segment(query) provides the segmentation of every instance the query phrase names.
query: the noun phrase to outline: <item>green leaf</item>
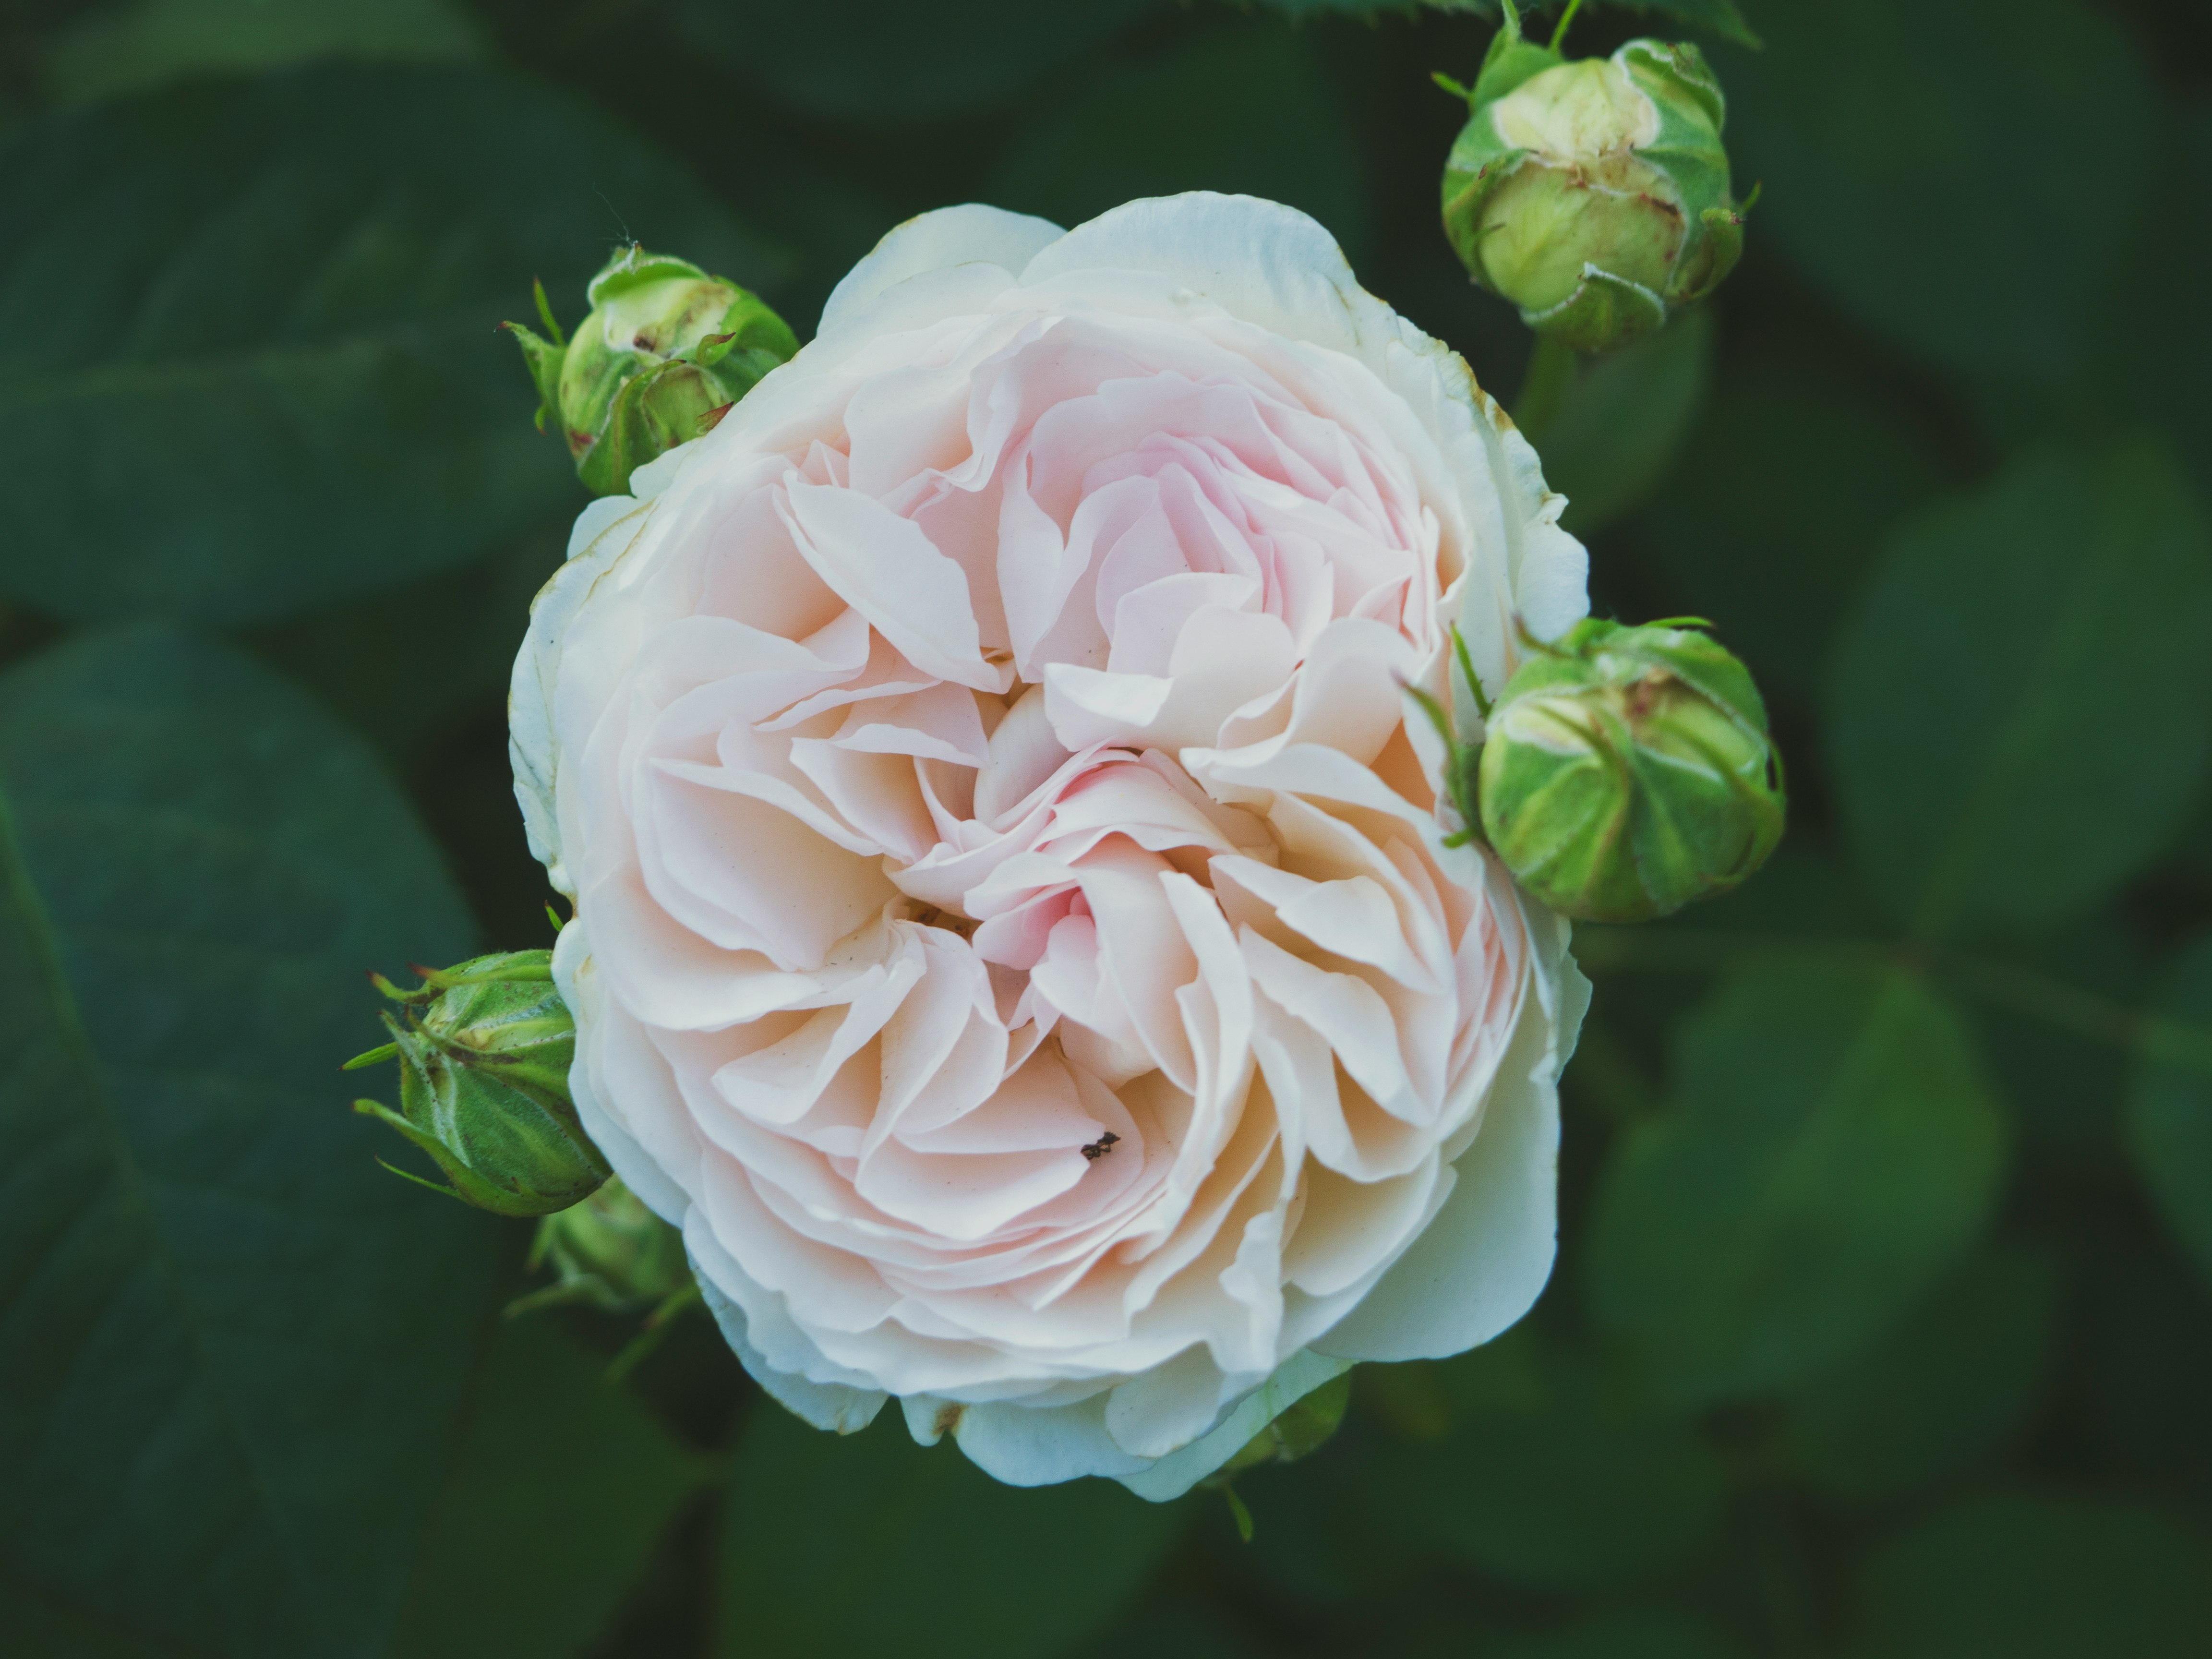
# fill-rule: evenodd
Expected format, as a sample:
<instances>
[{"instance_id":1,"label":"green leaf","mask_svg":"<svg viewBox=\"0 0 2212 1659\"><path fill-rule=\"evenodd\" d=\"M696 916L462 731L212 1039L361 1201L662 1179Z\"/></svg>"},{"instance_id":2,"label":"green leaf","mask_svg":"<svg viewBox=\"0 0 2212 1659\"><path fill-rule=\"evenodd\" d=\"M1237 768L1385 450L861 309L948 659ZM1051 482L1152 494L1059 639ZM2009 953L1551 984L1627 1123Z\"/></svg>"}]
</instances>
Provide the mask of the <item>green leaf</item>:
<instances>
[{"instance_id":1,"label":"green leaf","mask_svg":"<svg viewBox=\"0 0 2212 1659\"><path fill-rule=\"evenodd\" d=\"M1990 1457L2017 1432L2040 1403L2049 1378L2059 1315L2056 1266L2043 1254L2013 1248L1992 1251L1971 1261L1877 1343L1808 1381L1785 1403L1781 1437L1791 1462L1817 1492L1844 1503L1863 1504L1891 1498L1960 1472Z\"/></svg>"},{"instance_id":2,"label":"green leaf","mask_svg":"<svg viewBox=\"0 0 2212 1659\"><path fill-rule=\"evenodd\" d=\"M288 67L329 56L396 61L458 61L480 57L484 46L482 31L468 14L446 0L139 0L118 9L100 10L72 24L46 51L46 88L58 101L73 103L135 91L188 75Z\"/></svg>"},{"instance_id":3,"label":"green leaf","mask_svg":"<svg viewBox=\"0 0 2212 1659\"><path fill-rule=\"evenodd\" d=\"M1370 203L1354 135L1321 58L1321 36L1258 21L1198 34L1159 59L1114 65L1055 104L1041 122L1011 146L985 197L1000 205L1073 226L1127 200L1198 189L1255 194L1300 208L1330 229L1356 260L1370 229Z\"/></svg>"},{"instance_id":4,"label":"green leaf","mask_svg":"<svg viewBox=\"0 0 2212 1659\"><path fill-rule=\"evenodd\" d=\"M2186 822L2212 741L2212 566L2204 515L2165 451L2136 444L2091 454L2050 452L2021 459L1985 489L1935 508L1899 532L1836 650L1828 705L1834 780L1853 850L1875 894L1918 936L1936 939L1981 926L2021 931L2055 927L2095 903L2160 851Z\"/></svg>"},{"instance_id":5,"label":"green leaf","mask_svg":"<svg viewBox=\"0 0 2212 1659\"><path fill-rule=\"evenodd\" d=\"M949 1439L927 1449L914 1443L895 1410L856 1437L816 1431L764 1399L756 1404L738 1449L720 1560L718 1653L738 1659L767 1653L789 1659L896 1653L903 1659L1041 1659L1073 1650L1133 1596L1176 1538L1184 1514L1175 1507L1150 1505L1103 1480L1025 1490L998 1484L967 1462Z\"/></svg>"},{"instance_id":6,"label":"green leaf","mask_svg":"<svg viewBox=\"0 0 2212 1659\"><path fill-rule=\"evenodd\" d=\"M605 1379L605 1361L581 1352L553 1321L541 1316L504 1321L493 1345L448 1489L427 1538L414 1593L391 1652L414 1659L557 1659L582 1650L607 1621L682 1503L702 1480L704 1467L629 1395Z\"/></svg>"},{"instance_id":7,"label":"green leaf","mask_svg":"<svg viewBox=\"0 0 2212 1659\"><path fill-rule=\"evenodd\" d=\"M1887 528L1923 505L1944 483L1942 471L1906 408L1874 398L1812 367L1791 365L1733 371L1721 380L1710 405L1639 520L1650 562L1666 580L1665 609L1711 618L1722 639L1752 667L1763 692L1809 703L1817 693L1833 633ZM1552 453L1545 449L1547 478L1553 473Z\"/></svg>"},{"instance_id":8,"label":"green leaf","mask_svg":"<svg viewBox=\"0 0 2212 1659\"><path fill-rule=\"evenodd\" d=\"M1540 451L1547 483L1570 498L1563 526L1577 535L1590 535L1632 512L1664 481L1700 409L1712 373L1713 330L1709 309L1690 309L1656 333L1618 349L1581 361L1555 407L1527 433Z\"/></svg>"},{"instance_id":9,"label":"green leaf","mask_svg":"<svg viewBox=\"0 0 2212 1659\"><path fill-rule=\"evenodd\" d=\"M836 6L793 5L774 0L679 0L673 21L684 39L756 96L808 115L867 122L907 121L943 115L1004 100L1054 70L1080 61L1162 4L1160 0L1090 0L1081 6L1039 6L1032 0L965 0L956 17L902 0L845 0Z\"/></svg>"},{"instance_id":10,"label":"green leaf","mask_svg":"<svg viewBox=\"0 0 2212 1659\"><path fill-rule=\"evenodd\" d=\"M2154 1508L2117 1501L2009 1495L1970 1501L1936 1516L1875 1547L1857 1574L1857 1642L1849 1651L1865 1659L2175 1659L2200 1655L2212 1623L2212 1552L2199 1528Z\"/></svg>"},{"instance_id":11,"label":"green leaf","mask_svg":"<svg viewBox=\"0 0 2212 1659\"><path fill-rule=\"evenodd\" d=\"M2167 1228L2203 1273L2212 1278L2212 937L2202 937L2181 955L2157 999L2153 1013L2170 1029L2154 1032L2138 1051L2127 1103L2128 1139L2136 1166Z\"/></svg>"},{"instance_id":12,"label":"green leaf","mask_svg":"<svg viewBox=\"0 0 2212 1659\"><path fill-rule=\"evenodd\" d=\"M1549 1348L1525 1325L1486 1346L1433 1368L1450 1416L1444 1437L1387 1445L1370 1453L1365 1473L1376 1489L1372 1507L1395 1510L1407 1537L1425 1549L1442 1549L1500 1577L1552 1589L1598 1589L1642 1578L1695 1551L1711 1533L1722 1497L1722 1473L1713 1455L1686 1425L1667 1417L1578 1356Z\"/></svg>"},{"instance_id":13,"label":"green leaf","mask_svg":"<svg viewBox=\"0 0 2212 1659\"><path fill-rule=\"evenodd\" d=\"M1917 979L1900 972L1776 963L1729 981L1680 1028L1671 1112L1632 1127L1615 1146L1600 1182L1589 1248L1589 1293L1599 1323L1632 1345L1668 1395L1688 1402L1729 1399L1790 1384L1867 1343L1929 1290L1978 1236L1995 1197L2004 1158L2005 1124L1970 1040L1954 1012Z\"/></svg>"},{"instance_id":14,"label":"green leaf","mask_svg":"<svg viewBox=\"0 0 2212 1659\"><path fill-rule=\"evenodd\" d=\"M223 647L162 629L80 636L0 677L0 1568L64 1607L141 1635L251 1659L374 1654L392 1628L458 1415L501 1236L487 1218L422 1194L376 1167L377 1133L350 1112L335 1061L375 1039L364 969L465 956L471 929L438 856L364 747L277 678Z\"/></svg>"},{"instance_id":15,"label":"green leaf","mask_svg":"<svg viewBox=\"0 0 2212 1659\"><path fill-rule=\"evenodd\" d=\"M414 579L475 556L533 522L581 503L562 446L532 429L534 392L497 322L524 313L533 274L569 307L611 238L635 231L756 286L776 275L781 256L723 214L666 158L567 96L489 70L326 67L244 82L200 82L41 120L14 134L0 153L0 307L40 324L0 334L0 477L15 507L0 550L0 591L72 617L161 609L224 622L270 619Z\"/></svg>"},{"instance_id":16,"label":"green leaf","mask_svg":"<svg viewBox=\"0 0 2212 1659\"><path fill-rule=\"evenodd\" d=\"M1750 240L1754 258L1771 238L1808 281L1863 324L1943 366L2046 379L2064 373L2081 355L2098 293L2150 169L2154 94L2119 27L2106 11L2073 0L1857 0L1846 6L1771 5L1761 15L1765 52L1728 54L1718 65L1730 99L1730 145L1737 178L1765 185ZM2052 112L2063 110L2068 137L2053 140ZM2094 203L2090 222L2075 215Z\"/></svg>"}]
</instances>

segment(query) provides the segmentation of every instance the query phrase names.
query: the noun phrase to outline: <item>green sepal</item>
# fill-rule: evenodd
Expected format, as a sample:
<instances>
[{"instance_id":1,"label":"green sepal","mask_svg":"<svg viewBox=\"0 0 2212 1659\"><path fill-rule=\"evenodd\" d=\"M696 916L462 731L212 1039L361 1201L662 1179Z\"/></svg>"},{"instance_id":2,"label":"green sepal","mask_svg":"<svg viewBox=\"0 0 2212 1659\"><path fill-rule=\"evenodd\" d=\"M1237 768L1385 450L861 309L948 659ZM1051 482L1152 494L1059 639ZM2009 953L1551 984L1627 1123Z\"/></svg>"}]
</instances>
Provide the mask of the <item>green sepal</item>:
<instances>
[{"instance_id":1,"label":"green sepal","mask_svg":"<svg viewBox=\"0 0 2212 1659\"><path fill-rule=\"evenodd\" d=\"M557 415L559 380L566 352L565 345L541 337L526 325L510 321L501 325L514 337L524 356L526 369L539 394L539 404L534 417L538 430L544 431L548 415Z\"/></svg>"},{"instance_id":2,"label":"green sepal","mask_svg":"<svg viewBox=\"0 0 2212 1659\"><path fill-rule=\"evenodd\" d=\"M1472 102L1478 108L1504 96L1535 75L1565 61L1562 53L1525 39L1517 11L1510 3L1505 4L1500 27L1492 38L1474 85Z\"/></svg>"},{"instance_id":3,"label":"green sepal","mask_svg":"<svg viewBox=\"0 0 2212 1659\"><path fill-rule=\"evenodd\" d=\"M654 283L675 279L711 280L705 269L679 257L647 252L640 244L633 242L619 247L586 286L586 302L593 312L628 293Z\"/></svg>"},{"instance_id":4,"label":"green sepal","mask_svg":"<svg viewBox=\"0 0 2212 1659\"><path fill-rule=\"evenodd\" d=\"M459 1159L434 1138L409 1121L405 1117L375 1101L359 1099L353 1103L354 1111L384 1121L431 1158L453 1184L451 1188L441 1188L405 1170L386 1164L392 1173L450 1194L481 1209L519 1218L546 1214L544 1204L487 1181Z\"/></svg>"},{"instance_id":5,"label":"green sepal","mask_svg":"<svg viewBox=\"0 0 2212 1659\"><path fill-rule=\"evenodd\" d=\"M1610 274L1594 264L1586 264L1576 291L1562 302L1540 312L1522 311L1522 319L1529 328L1579 351L1599 351L1626 344L1658 330L1667 322L1668 308L1661 295L1637 283Z\"/></svg>"},{"instance_id":6,"label":"green sepal","mask_svg":"<svg viewBox=\"0 0 2212 1659\"><path fill-rule=\"evenodd\" d=\"M1498 188L1525 163L1528 152L1504 145L1486 118L1468 123L1448 159L1443 179L1442 222L1448 240L1476 284L1493 291L1480 257L1483 216L1490 200Z\"/></svg>"},{"instance_id":7,"label":"green sepal","mask_svg":"<svg viewBox=\"0 0 2212 1659\"><path fill-rule=\"evenodd\" d=\"M760 376L744 373L751 364L734 357L726 361L738 371L729 375L680 358L665 362L625 381L615 396L604 426L577 454L579 480L595 495L627 494L634 470L702 434L712 416L743 395Z\"/></svg>"},{"instance_id":8,"label":"green sepal","mask_svg":"<svg viewBox=\"0 0 2212 1659\"><path fill-rule=\"evenodd\" d=\"M733 354L759 364L751 379L755 382L769 369L795 356L800 346L796 336L781 317L751 292L741 289L714 333L702 338L689 356L703 367L715 368Z\"/></svg>"},{"instance_id":9,"label":"green sepal","mask_svg":"<svg viewBox=\"0 0 2212 1659\"><path fill-rule=\"evenodd\" d=\"M1745 208L1730 206L1707 208L1700 216L1704 229L1703 270L1692 273L1686 270L1677 302L1692 303L1712 291L1732 271L1742 256L1744 243Z\"/></svg>"},{"instance_id":10,"label":"green sepal","mask_svg":"<svg viewBox=\"0 0 2212 1659\"><path fill-rule=\"evenodd\" d=\"M1717 138L1724 130L1727 107L1724 91L1700 49L1692 43L1668 43L1650 40L1629 41L1617 55L1625 70L1654 100L1663 113L1679 100L1698 109L1712 137Z\"/></svg>"}]
</instances>

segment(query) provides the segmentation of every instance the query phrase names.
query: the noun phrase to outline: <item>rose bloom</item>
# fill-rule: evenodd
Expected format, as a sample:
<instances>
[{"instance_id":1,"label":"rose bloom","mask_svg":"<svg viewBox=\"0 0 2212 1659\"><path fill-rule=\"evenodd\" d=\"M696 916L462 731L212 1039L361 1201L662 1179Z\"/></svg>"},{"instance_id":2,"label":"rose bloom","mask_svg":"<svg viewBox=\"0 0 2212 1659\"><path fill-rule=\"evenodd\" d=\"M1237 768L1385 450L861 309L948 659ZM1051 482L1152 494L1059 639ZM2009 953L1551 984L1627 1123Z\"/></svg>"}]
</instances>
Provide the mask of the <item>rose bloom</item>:
<instances>
[{"instance_id":1,"label":"rose bloom","mask_svg":"<svg viewBox=\"0 0 2212 1659\"><path fill-rule=\"evenodd\" d=\"M1254 198L1194 194L1130 204L1073 230L975 205L927 214L897 228L836 289L814 341L700 438L637 473L635 496L595 501L536 607L514 683L512 750L533 849L576 908L555 957L580 1037L573 1085L583 1122L626 1182L684 1233L702 1287L742 1362L771 1395L814 1425L854 1431L893 1395L925 1443L949 1432L984 1470L1020 1485L1102 1474L1164 1498L1213 1470L1285 1405L1356 1361L1446 1356L1490 1339L1527 1310L1554 1255L1557 1081L1587 1000L1560 919L1529 901L1479 845L1450 846L1441 742L1404 690L1423 686L1477 725L1449 648L1455 622L1493 692L1514 665L1515 617L1548 637L1583 613L1585 564L1527 445L1457 357L1359 289L1332 239L1303 214Z\"/></svg>"}]
</instances>

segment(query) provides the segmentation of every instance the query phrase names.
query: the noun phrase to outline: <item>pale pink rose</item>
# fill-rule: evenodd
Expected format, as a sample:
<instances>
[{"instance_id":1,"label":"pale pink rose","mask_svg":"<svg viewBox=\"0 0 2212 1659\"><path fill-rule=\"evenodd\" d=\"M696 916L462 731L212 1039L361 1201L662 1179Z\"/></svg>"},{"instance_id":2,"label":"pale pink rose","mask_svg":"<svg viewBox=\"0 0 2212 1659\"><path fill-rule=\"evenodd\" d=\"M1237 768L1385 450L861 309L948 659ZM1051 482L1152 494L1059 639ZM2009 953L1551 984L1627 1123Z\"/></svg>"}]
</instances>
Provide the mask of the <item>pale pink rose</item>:
<instances>
[{"instance_id":1,"label":"pale pink rose","mask_svg":"<svg viewBox=\"0 0 2212 1659\"><path fill-rule=\"evenodd\" d=\"M1474 714L1448 661L1455 620L1493 691L1512 666L1513 617L1550 635L1584 611L1584 564L1526 445L1454 356L1358 289L1333 241L1304 216L1256 199L1197 194L1129 204L1073 231L977 206L931 213L897 229L837 288L816 339L704 437L637 474L637 496L595 502L538 605L514 684L514 757L534 848L575 907L556 967L579 1024L576 1103L618 1173L684 1234L702 1283L741 1360L773 1395L816 1425L853 1431L895 1395L922 1441L949 1431L987 1471L1023 1485L1102 1474L1163 1498L1209 1473L1281 1407L1354 1361L1447 1355L1491 1338L1530 1305L1553 1255L1557 1078L1586 1000L1561 921L1527 900L1438 804L1441 746L1401 690L1409 680Z\"/></svg>"}]
</instances>

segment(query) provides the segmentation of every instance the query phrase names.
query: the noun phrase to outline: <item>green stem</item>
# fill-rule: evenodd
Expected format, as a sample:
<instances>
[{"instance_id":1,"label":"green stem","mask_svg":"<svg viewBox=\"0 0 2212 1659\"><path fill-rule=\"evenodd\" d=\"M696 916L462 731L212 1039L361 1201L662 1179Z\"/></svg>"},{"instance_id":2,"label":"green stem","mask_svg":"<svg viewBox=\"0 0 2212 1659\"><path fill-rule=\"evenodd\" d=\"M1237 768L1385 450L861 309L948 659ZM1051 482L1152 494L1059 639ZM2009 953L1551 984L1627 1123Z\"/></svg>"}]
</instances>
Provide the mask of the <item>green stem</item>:
<instances>
[{"instance_id":1,"label":"green stem","mask_svg":"<svg viewBox=\"0 0 2212 1659\"><path fill-rule=\"evenodd\" d=\"M1532 442L1540 442L1542 434L1557 416L1575 379L1578 357L1573 349L1548 337L1538 335L1512 412L1514 421Z\"/></svg>"},{"instance_id":2,"label":"green stem","mask_svg":"<svg viewBox=\"0 0 2212 1659\"><path fill-rule=\"evenodd\" d=\"M1570 0L1561 16L1549 43L1549 50L1556 54L1559 52L1571 25L1583 0Z\"/></svg>"}]
</instances>

